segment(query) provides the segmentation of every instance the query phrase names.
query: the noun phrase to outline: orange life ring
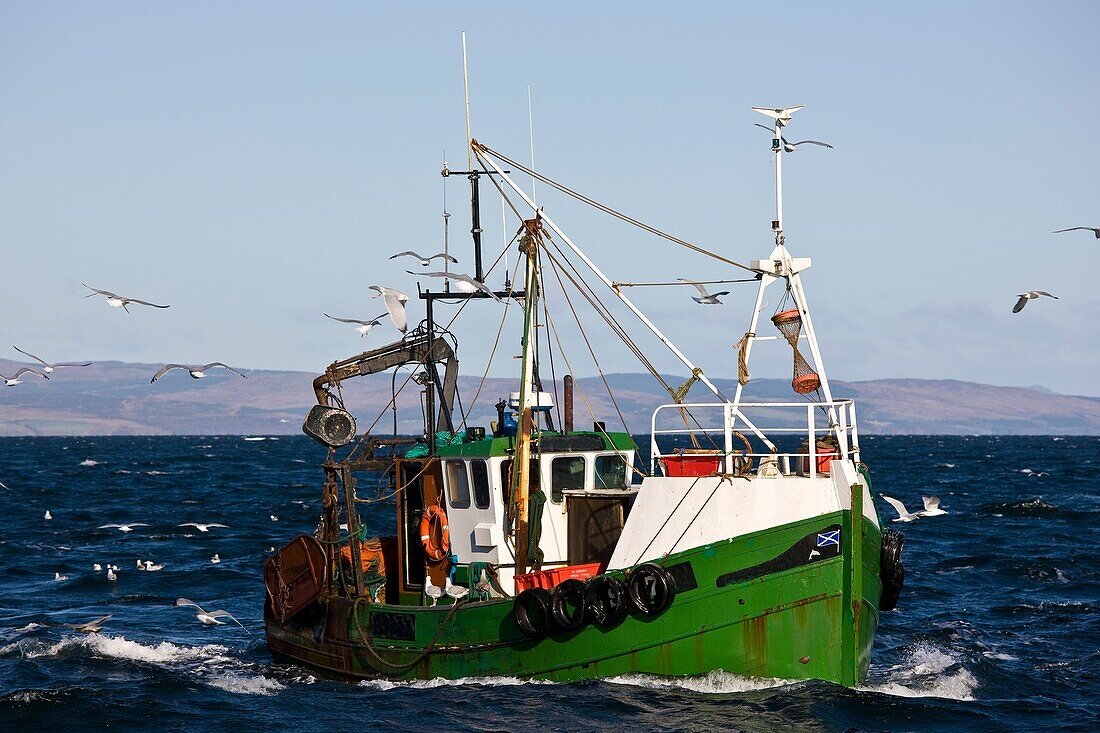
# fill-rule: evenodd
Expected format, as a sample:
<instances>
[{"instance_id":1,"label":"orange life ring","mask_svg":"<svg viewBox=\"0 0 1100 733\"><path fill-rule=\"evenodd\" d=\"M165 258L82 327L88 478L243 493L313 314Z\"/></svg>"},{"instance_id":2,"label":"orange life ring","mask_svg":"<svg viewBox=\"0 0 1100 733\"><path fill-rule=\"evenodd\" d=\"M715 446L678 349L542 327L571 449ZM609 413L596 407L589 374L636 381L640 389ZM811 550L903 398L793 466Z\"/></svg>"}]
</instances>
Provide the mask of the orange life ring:
<instances>
[{"instance_id":1,"label":"orange life ring","mask_svg":"<svg viewBox=\"0 0 1100 733\"><path fill-rule=\"evenodd\" d=\"M450 547L449 526L445 511L439 505L431 505L424 510L420 524L420 531L422 546L425 553L431 561L436 562L441 561L450 554ZM440 537L438 546L433 540L433 535Z\"/></svg>"}]
</instances>

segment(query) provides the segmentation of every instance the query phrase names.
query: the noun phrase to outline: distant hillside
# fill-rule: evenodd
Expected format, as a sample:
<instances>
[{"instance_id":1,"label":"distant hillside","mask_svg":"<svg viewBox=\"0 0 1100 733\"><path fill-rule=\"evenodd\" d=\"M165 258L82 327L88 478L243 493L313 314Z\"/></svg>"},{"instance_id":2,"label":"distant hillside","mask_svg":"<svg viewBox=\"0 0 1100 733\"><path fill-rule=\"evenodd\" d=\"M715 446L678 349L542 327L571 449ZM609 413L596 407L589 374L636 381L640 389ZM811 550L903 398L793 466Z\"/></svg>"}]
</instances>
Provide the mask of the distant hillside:
<instances>
[{"instance_id":1,"label":"distant hillside","mask_svg":"<svg viewBox=\"0 0 1100 733\"><path fill-rule=\"evenodd\" d=\"M312 373L256 370L243 379L223 370L213 370L208 378L194 381L178 369L152 385L148 382L159 365L104 362L89 367L57 370L48 384L32 376L14 388L0 388L0 435L286 434L299 432L302 418L313 403ZM861 432L877 434L1100 434L1100 398L1060 395L1041 388L1008 388L950 380L887 379L862 382L833 382L836 396L856 398ZM376 432L392 433L391 376L385 373L347 382L343 395L362 432L377 421ZM629 429L636 433L648 431L653 407L669 401L650 376L643 374L615 374L607 376ZM487 426L496 415L493 404L516 387L514 379L487 378L475 405L470 406L481 380L463 376L459 381L462 406L470 424ZM576 426L586 426L592 421L584 400L609 427L621 424L599 377L578 379ZM409 380L397 399L400 432L417 432L420 424L420 388ZM797 400L786 380L754 379L746 390L746 399ZM690 393L691 400L709 401L709 395L697 385ZM0 372L8 373L22 364L0 359ZM734 380L716 380L721 390L733 394ZM412 373L404 369L395 380L398 390Z\"/></svg>"}]
</instances>

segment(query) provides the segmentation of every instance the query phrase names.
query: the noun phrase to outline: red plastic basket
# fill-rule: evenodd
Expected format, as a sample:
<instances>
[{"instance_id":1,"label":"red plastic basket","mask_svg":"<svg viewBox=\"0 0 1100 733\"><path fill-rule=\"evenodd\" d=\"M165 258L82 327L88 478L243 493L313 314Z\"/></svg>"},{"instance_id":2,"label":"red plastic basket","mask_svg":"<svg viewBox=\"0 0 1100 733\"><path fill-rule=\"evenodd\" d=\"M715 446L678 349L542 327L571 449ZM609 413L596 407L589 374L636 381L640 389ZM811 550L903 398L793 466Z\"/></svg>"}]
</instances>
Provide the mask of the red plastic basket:
<instances>
[{"instance_id":1,"label":"red plastic basket","mask_svg":"<svg viewBox=\"0 0 1100 733\"><path fill-rule=\"evenodd\" d=\"M708 451L704 453L686 452L665 456L660 459L665 475L669 477L700 477L713 475L718 472L722 456L721 453Z\"/></svg>"},{"instance_id":2,"label":"red plastic basket","mask_svg":"<svg viewBox=\"0 0 1100 733\"><path fill-rule=\"evenodd\" d=\"M529 588L541 588L549 590L568 579L574 579L585 580L599 574L601 563L592 563L569 566L534 572L515 576L516 590L517 594Z\"/></svg>"}]
</instances>

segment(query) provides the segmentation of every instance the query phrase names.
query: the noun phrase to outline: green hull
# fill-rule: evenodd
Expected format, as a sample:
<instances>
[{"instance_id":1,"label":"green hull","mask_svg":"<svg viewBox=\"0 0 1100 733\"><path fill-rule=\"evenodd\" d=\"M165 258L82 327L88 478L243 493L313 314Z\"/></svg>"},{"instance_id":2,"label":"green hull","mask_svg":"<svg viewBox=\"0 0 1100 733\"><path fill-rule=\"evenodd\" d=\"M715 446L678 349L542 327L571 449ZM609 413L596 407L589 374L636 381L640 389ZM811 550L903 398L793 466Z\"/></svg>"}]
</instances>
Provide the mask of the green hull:
<instances>
[{"instance_id":1,"label":"green hull","mask_svg":"<svg viewBox=\"0 0 1100 733\"><path fill-rule=\"evenodd\" d=\"M610 630L588 625L576 632L554 634L538 641L526 638L515 623L511 598L434 607L360 603L336 598L312 615L282 625L267 614L268 647L276 657L304 664L326 675L347 679L416 679L512 676L564 682L632 673L660 675L698 675L719 669L742 675L793 679L817 678L851 686L865 679L878 620L880 529L863 517L860 542L851 542L851 513L845 510L663 557L660 564L675 571L679 589L672 607L653 619L636 612ZM814 553L814 539L834 528L840 528L840 546Z\"/></svg>"}]
</instances>

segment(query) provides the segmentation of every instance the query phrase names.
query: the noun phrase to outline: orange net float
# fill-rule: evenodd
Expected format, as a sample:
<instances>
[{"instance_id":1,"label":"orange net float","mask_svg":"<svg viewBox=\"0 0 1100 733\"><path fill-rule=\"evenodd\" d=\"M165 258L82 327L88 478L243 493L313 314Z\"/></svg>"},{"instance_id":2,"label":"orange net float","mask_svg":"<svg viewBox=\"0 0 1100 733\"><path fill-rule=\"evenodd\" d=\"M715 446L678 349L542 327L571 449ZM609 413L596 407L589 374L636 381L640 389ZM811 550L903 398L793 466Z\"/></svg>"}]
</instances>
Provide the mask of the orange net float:
<instances>
[{"instance_id":1,"label":"orange net float","mask_svg":"<svg viewBox=\"0 0 1100 733\"><path fill-rule=\"evenodd\" d=\"M424 510L420 524L420 537L424 552L431 561L438 562L449 556L451 547L448 520L445 512L440 506L432 504Z\"/></svg>"},{"instance_id":2,"label":"orange net float","mask_svg":"<svg viewBox=\"0 0 1100 733\"><path fill-rule=\"evenodd\" d=\"M802 319L799 310L795 308L776 313L771 319L779 331L790 344L794 353L794 373L792 381L792 389L799 394L806 394L811 393L819 389L821 384L820 377L810 366L798 350L798 341L802 327Z\"/></svg>"}]
</instances>

